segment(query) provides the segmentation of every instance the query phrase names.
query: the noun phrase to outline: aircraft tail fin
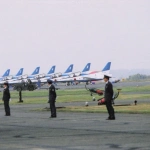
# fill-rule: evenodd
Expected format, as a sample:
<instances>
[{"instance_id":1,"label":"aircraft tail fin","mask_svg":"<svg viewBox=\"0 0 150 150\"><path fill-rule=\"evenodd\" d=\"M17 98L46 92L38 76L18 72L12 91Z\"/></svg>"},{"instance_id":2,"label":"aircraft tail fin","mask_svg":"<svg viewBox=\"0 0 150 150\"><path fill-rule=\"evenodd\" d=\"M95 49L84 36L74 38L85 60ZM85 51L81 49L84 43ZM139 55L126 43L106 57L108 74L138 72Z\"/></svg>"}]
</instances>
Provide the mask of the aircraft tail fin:
<instances>
[{"instance_id":1,"label":"aircraft tail fin","mask_svg":"<svg viewBox=\"0 0 150 150\"><path fill-rule=\"evenodd\" d=\"M40 67L37 67L32 74L33 75L39 74Z\"/></svg>"},{"instance_id":2,"label":"aircraft tail fin","mask_svg":"<svg viewBox=\"0 0 150 150\"><path fill-rule=\"evenodd\" d=\"M91 63L88 63L85 67L82 72L85 72L90 70Z\"/></svg>"},{"instance_id":3,"label":"aircraft tail fin","mask_svg":"<svg viewBox=\"0 0 150 150\"><path fill-rule=\"evenodd\" d=\"M48 73L49 74L53 74L55 71L56 66L52 66L52 67Z\"/></svg>"},{"instance_id":4,"label":"aircraft tail fin","mask_svg":"<svg viewBox=\"0 0 150 150\"><path fill-rule=\"evenodd\" d=\"M3 77L9 76L10 73L10 69L6 70L7 71L3 74L2 78Z\"/></svg>"},{"instance_id":5,"label":"aircraft tail fin","mask_svg":"<svg viewBox=\"0 0 150 150\"><path fill-rule=\"evenodd\" d=\"M68 73L72 72L73 68L73 64L71 64L67 69L65 72L66 73Z\"/></svg>"},{"instance_id":6,"label":"aircraft tail fin","mask_svg":"<svg viewBox=\"0 0 150 150\"><path fill-rule=\"evenodd\" d=\"M110 71L111 66L111 62L108 62L104 68L103 68L102 72Z\"/></svg>"},{"instance_id":7,"label":"aircraft tail fin","mask_svg":"<svg viewBox=\"0 0 150 150\"><path fill-rule=\"evenodd\" d=\"M21 68L16 75L17 76L19 76L23 74L23 68Z\"/></svg>"}]
</instances>

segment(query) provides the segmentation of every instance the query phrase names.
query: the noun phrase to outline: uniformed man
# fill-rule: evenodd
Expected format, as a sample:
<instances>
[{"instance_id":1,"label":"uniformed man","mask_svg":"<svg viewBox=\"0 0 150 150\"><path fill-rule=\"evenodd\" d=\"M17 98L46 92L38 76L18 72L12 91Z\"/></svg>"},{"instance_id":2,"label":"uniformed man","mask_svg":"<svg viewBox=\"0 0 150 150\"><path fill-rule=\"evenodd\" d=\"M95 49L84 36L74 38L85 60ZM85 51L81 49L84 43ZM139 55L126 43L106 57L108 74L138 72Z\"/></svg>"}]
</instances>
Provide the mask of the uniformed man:
<instances>
[{"instance_id":1,"label":"uniformed man","mask_svg":"<svg viewBox=\"0 0 150 150\"><path fill-rule=\"evenodd\" d=\"M53 85L51 80L47 80L47 81L49 88L49 100L51 113L51 117L49 118L56 118L56 106L55 108L56 95L55 86Z\"/></svg>"},{"instance_id":2,"label":"uniformed man","mask_svg":"<svg viewBox=\"0 0 150 150\"><path fill-rule=\"evenodd\" d=\"M106 82L105 89L105 94L104 98L105 96L105 101L106 107L108 111L109 116L108 116L107 120L115 120L115 118L114 109L112 105L113 93L113 86L111 82L109 82L109 79L110 77L106 75L104 77L105 84Z\"/></svg>"},{"instance_id":3,"label":"uniformed man","mask_svg":"<svg viewBox=\"0 0 150 150\"><path fill-rule=\"evenodd\" d=\"M10 97L9 86L7 82L6 81L3 85L4 89L3 92L3 96L2 100L4 101L5 115L6 116L10 116L10 110L9 103Z\"/></svg>"}]
</instances>

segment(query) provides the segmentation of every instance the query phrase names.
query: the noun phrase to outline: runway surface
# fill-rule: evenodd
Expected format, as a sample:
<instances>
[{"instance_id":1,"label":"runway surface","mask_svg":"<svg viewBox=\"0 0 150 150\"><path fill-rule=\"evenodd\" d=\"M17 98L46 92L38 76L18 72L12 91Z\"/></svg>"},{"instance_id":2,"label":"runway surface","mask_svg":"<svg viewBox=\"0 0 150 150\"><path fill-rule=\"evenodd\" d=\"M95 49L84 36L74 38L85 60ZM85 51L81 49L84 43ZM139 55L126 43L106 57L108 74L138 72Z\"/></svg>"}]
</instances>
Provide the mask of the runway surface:
<instances>
[{"instance_id":1,"label":"runway surface","mask_svg":"<svg viewBox=\"0 0 150 150\"><path fill-rule=\"evenodd\" d=\"M0 105L0 150L119 150L150 150L150 116L142 114L116 114L116 120L112 121L106 121L107 114L91 113L70 113L58 112L58 117L54 119L50 119L50 111L35 111L35 109L48 107L48 104L20 104L16 105L11 105L11 117L5 117L4 112L3 105ZM135 86L145 86L150 84L150 82L123 82L115 84L114 83L114 87L119 88ZM57 107L74 106L84 106L85 102L81 102L65 103L57 103ZM59 85L58 87L62 89L68 89L73 88L77 89L84 88L84 85L70 86ZM116 100L116 104L120 104L133 103L135 100L125 100L123 101L118 99ZM100 83L102 84L90 85L88 87L104 88L104 83ZM97 105L97 101L93 102L91 97L89 94L89 105ZM146 100L138 100L138 103L146 103L150 101L145 99Z\"/></svg>"},{"instance_id":2,"label":"runway surface","mask_svg":"<svg viewBox=\"0 0 150 150\"><path fill-rule=\"evenodd\" d=\"M0 150L119 150L117 149L126 150L150 150L150 119L149 115L133 114L116 114L116 120L112 121L106 121L107 114L89 113L66 113L58 112L57 118L49 119L50 113L49 111L39 112L33 110L37 108L45 108L49 104L41 104L35 105L12 105L11 108L12 117L5 117L4 114L3 105L0 105Z\"/></svg>"}]
</instances>

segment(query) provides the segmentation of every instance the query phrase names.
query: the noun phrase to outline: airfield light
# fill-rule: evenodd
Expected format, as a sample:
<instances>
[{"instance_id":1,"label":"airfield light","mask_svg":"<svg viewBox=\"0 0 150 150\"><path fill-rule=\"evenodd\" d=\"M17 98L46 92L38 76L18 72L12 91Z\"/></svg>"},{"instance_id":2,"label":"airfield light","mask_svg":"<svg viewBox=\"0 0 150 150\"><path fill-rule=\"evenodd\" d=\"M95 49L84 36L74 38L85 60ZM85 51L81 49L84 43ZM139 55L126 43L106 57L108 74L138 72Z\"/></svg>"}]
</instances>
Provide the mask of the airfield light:
<instances>
[{"instance_id":1,"label":"airfield light","mask_svg":"<svg viewBox=\"0 0 150 150\"><path fill-rule=\"evenodd\" d=\"M94 96L93 99L94 102L96 100Z\"/></svg>"},{"instance_id":2,"label":"airfield light","mask_svg":"<svg viewBox=\"0 0 150 150\"><path fill-rule=\"evenodd\" d=\"M86 103L85 101L85 105L86 107L89 106L87 101Z\"/></svg>"},{"instance_id":3,"label":"airfield light","mask_svg":"<svg viewBox=\"0 0 150 150\"><path fill-rule=\"evenodd\" d=\"M137 105L137 100L134 101L135 105Z\"/></svg>"}]
</instances>

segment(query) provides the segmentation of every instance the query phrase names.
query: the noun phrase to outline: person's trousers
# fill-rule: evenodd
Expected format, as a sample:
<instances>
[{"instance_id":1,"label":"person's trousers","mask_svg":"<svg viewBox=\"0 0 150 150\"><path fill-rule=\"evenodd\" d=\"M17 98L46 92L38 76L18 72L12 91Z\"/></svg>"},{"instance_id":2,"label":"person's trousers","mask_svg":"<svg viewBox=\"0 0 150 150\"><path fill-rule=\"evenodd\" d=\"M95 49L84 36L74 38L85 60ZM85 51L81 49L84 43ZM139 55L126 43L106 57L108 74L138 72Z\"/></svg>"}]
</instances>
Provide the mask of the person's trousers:
<instances>
[{"instance_id":1,"label":"person's trousers","mask_svg":"<svg viewBox=\"0 0 150 150\"><path fill-rule=\"evenodd\" d=\"M56 117L56 110L55 103L55 99L51 99L50 102L50 107L51 113L51 117Z\"/></svg>"},{"instance_id":2,"label":"person's trousers","mask_svg":"<svg viewBox=\"0 0 150 150\"><path fill-rule=\"evenodd\" d=\"M114 109L112 105L112 101L110 99L109 101L105 101L107 110L109 115L109 118L115 118L115 116Z\"/></svg>"},{"instance_id":3,"label":"person's trousers","mask_svg":"<svg viewBox=\"0 0 150 150\"><path fill-rule=\"evenodd\" d=\"M5 99L4 103L5 113L6 115L10 115L10 112L9 101L6 101Z\"/></svg>"}]
</instances>

